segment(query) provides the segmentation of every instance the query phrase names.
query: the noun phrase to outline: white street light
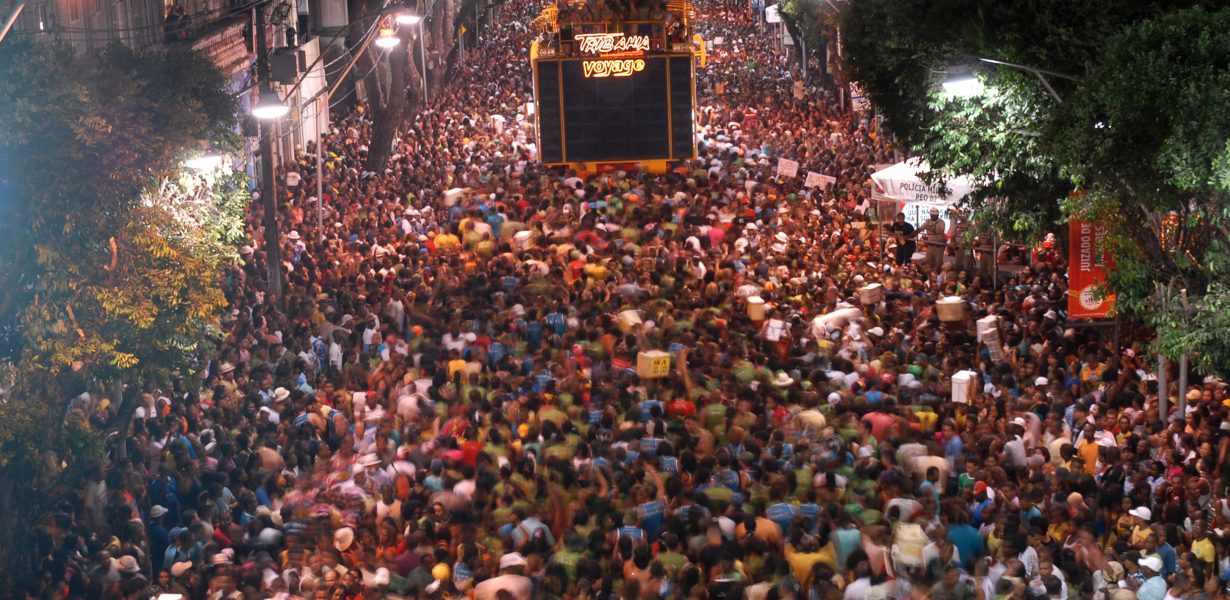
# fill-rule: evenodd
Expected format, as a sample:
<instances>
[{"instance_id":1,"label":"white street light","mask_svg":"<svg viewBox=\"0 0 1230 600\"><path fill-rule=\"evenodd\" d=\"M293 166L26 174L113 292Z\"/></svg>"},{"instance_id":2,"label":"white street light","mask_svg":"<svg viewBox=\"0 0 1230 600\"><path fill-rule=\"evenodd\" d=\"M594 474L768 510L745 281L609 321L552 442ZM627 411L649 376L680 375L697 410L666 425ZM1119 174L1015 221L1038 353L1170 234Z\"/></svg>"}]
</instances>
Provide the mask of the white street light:
<instances>
[{"instance_id":1,"label":"white street light","mask_svg":"<svg viewBox=\"0 0 1230 600\"><path fill-rule=\"evenodd\" d=\"M205 155L185 160L183 166L188 169L201 172L212 171L221 166L223 158L219 153L207 153Z\"/></svg>"},{"instance_id":2,"label":"white street light","mask_svg":"<svg viewBox=\"0 0 1230 600\"><path fill-rule=\"evenodd\" d=\"M972 75L967 75L961 77L945 80L942 85L944 92L950 95L958 97L966 98L978 96L984 92L985 87L981 81L976 77Z\"/></svg>"},{"instance_id":3,"label":"white street light","mask_svg":"<svg viewBox=\"0 0 1230 600\"><path fill-rule=\"evenodd\" d=\"M413 13L398 13L396 16L396 23L404 25L416 25L421 21L422 17Z\"/></svg>"},{"instance_id":4,"label":"white street light","mask_svg":"<svg viewBox=\"0 0 1230 600\"><path fill-rule=\"evenodd\" d=\"M270 91L261 92L258 102L251 110L251 114L258 119L265 120L272 120L280 118L288 114L290 109L278 96L276 92Z\"/></svg>"},{"instance_id":5,"label":"white street light","mask_svg":"<svg viewBox=\"0 0 1230 600\"><path fill-rule=\"evenodd\" d=\"M982 82L972 70L968 64L958 64L949 68L942 84L943 92L947 95L964 98L979 96L984 92L985 88Z\"/></svg>"},{"instance_id":6,"label":"white street light","mask_svg":"<svg viewBox=\"0 0 1230 600\"><path fill-rule=\"evenodd\" d=\"M397 37L393 28L383 28L380 30L379 37L373 42L378 46L385 49L389 49L395 47L400 43L400 39Z\"/></svg>"}]
</instances>

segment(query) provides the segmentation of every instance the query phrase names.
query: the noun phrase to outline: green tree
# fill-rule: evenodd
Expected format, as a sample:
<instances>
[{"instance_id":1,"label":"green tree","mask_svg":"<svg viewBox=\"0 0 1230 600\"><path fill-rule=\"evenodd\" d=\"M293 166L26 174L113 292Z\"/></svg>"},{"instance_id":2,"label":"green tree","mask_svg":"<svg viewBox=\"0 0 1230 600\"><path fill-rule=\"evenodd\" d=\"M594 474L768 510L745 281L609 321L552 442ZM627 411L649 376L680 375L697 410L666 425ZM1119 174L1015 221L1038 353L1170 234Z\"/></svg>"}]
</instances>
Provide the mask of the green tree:
<instances>
[{"instance_id":1,"label":"green tree","mask_svg":"<svg viewBox=\"0 0 1230 600\"><path fill-rule=\"evenodd\" d=\"M2 359L10 376L5 389L6 427L0 429L0 558L9 582L32 572L30 526L43 511L81 487L83 473L103 460L103 437L108 430L124 436L138 392L145 381L193 371L197 349L217 335L219 315L226 304L219 282L219 266L232 257L246 195L230 178L211 190L186 190L179 163L202 140L232 143L236 106L220 73L207 58L182 48L136 52L119 44L95 55L79 55L64 47L10 42L0 54L0 254ZM109 421L87 420L74 399L85 391L107 397L116 409Z\"/></svg>"},{"instance_id":2,"label":"green tree","mask_svg":"<svg viewBox=\"0 0 1230 600\"><path fill-rule=\"evenodd\" d=\"M1114 221L1121 236L1112 284L1159 330L1159 348L1173 357L1191 352L1204 371L1230 375L1229 324L1222 313L1230 298L1230 101L1225 95L1230 86L1230 9L1210 11L1199 7L1177 11L1131 25L1108 40L1101 58L1086 74L1086 81L1055 113L1047 136L1066 174L1088 192L1089 201L1070 204L1069 212L1081 216L1092 210ZM1166 310L1154 310L1154 290L1157 283L1165 284ZM1181 290L1191 298L1185 310Z\"/></svg>"},{"instance_id":3,"label":"green tree","mask_svg":"<svg viewBox=\"0 0 1230 600\"><path fill-rule=\"evenodd\" d=\"M862 86L906 151L927 158L937 179L969 174L979 185L966 202L979 225L1032 236L1073 216L1111 222L1116 266L1109 281L1123 312L1139 315L1158 327L1159 347L1173 355L1197 351L1202 367L1227 373L1230 363L1212 341L1227 339L1230 331L1214 329L1211 338L1182 332L1197 316L1156 311L1157 284L1188 292L1192 311L1205 310L1207 326L1221 323L1211 311L1221 305L1228 253L1227 142L1230 138L1230 103L1226 102L1229 9L1206 10L1197 3L1146 0L1036 3L1014 0L989 5L973 0L871 0L845 3L840 20L845 42L847 73ZM946 97L939 83L963 62L986 84L986 92L972 98ZM979 58L1015 63L1028 68L991 65Z\"/></svg>"}]
</instances>

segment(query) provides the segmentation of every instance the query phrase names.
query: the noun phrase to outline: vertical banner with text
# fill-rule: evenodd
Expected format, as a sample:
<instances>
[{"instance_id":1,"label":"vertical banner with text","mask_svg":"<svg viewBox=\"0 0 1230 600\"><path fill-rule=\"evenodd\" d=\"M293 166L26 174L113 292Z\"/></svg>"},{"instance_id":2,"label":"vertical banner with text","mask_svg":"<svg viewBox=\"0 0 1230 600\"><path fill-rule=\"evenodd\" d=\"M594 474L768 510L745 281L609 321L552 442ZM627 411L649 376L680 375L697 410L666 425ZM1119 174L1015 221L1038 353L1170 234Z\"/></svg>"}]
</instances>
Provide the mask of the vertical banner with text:
<instances>
[{"instance_id":1,"label":"vertical banner with text","mask_svg":"<svg viewBox=\"0 0 1230 600\"><path fill-rule=\"evenodd\" d=\"M1100 289L1105 282L1108 270L1114 265L1106 245L1106 226L1083 220L1072 220L1069 224L1069 269L1068 318L1105 318L1114 310L1115 296Z\"/></svg>"}]
</instances>

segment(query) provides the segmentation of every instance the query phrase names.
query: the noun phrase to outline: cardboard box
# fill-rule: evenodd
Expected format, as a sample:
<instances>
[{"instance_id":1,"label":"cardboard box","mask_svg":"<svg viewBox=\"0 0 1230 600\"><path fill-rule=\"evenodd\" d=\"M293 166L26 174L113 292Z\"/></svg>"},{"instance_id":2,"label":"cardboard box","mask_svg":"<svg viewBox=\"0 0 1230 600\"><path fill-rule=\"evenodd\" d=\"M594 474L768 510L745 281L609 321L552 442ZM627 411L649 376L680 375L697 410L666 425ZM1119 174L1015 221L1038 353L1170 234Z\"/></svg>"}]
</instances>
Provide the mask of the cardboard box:
<instances>
[{"instance_id":1,"label":"cardboard box","mask_svg":"<svg viewBox=\"0 0 1230 600\"><path fill-rule=\"evenodd\" d=\"M671 362L671 355L666 352L658 350L638 351L636 365L638 377L643 378L663 378L668 376L670 372Z\"/></svg>"}]
</instances>

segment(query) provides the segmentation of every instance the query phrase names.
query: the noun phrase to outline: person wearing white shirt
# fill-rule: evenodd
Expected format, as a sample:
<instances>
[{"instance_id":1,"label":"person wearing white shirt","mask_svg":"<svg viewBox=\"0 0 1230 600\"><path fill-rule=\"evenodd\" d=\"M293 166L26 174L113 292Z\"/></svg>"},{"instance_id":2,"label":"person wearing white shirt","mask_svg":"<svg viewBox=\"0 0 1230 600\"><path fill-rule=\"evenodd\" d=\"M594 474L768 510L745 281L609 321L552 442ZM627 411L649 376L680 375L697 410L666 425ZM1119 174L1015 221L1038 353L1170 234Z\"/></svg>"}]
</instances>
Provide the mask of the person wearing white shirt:
<instances>
[{"instance_id":1,"label":"person wearing white shirt","mask_svg":"<svg viewBox=\"0 0 1230 600\"><path fill-rule=\"evenodd\" d=\"M329 366L340 371L343 365L343 354L342 347L335 338L330 344L328 353L329 359Z\"/></svg>"}]
</instances>

